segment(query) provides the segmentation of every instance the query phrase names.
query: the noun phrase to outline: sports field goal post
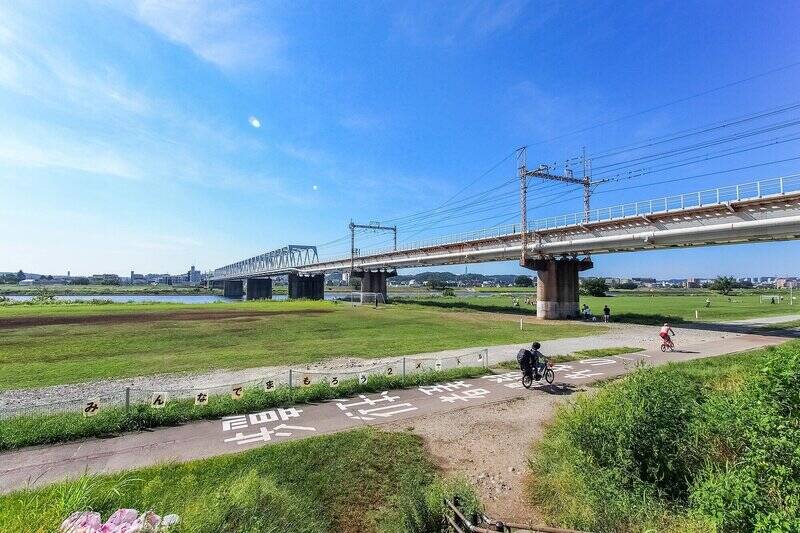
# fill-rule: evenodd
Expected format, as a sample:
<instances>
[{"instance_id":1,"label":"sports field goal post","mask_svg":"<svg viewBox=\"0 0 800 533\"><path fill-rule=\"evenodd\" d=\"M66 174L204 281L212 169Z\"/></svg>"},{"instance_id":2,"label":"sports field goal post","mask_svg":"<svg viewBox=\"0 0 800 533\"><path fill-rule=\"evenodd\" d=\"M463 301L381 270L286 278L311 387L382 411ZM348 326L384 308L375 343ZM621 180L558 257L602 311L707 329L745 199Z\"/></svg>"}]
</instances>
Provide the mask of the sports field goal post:
<instances>
[{"instance_id":1,"label":"sports field goal post","mask_svg":"<svg viewBox=\"0 0 800 533\"><path fill-rule=\"evenodd\" d=\"M782 303L787 298L779 294L765 294L760 296L760 304L778 304Z\"/></svg>"},{"instance_id":2,"label":"sports field goal post","mask_svg":"<svg viewBox=\"0 0 800 533\"><path fill-rule=\"evenodd\" d=\"M377 307L378 305L382 305L386 303L383 293L378 292L351 292L350 299L354 307L358 305L369 305Z\"/></svg>"}]
</instances>

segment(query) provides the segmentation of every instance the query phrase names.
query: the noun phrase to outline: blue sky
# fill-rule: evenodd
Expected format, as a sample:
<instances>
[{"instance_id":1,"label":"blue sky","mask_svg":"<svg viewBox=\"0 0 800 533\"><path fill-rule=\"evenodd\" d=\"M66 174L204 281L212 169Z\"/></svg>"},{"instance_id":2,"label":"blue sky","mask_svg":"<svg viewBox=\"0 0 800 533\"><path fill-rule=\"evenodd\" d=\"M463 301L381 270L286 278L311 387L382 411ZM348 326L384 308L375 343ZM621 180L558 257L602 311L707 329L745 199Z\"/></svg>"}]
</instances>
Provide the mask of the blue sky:
<instances>
[{"instance_id":1,"label":"blue sky","mask_svg":"<svg viewBox=\"0 0 800 533\"><path fill-rule=\"evenodd\" d=\"M530 165L574 158L584 145L590 154L800 101L800 41L797 34L800 6L795 2L541 2L514 0L491 2L422 2L70 1L0 2L0 184L2 191L0 269L48 273L161 272L214 267L289 243L321 244L346 236L348 221L387 220L438 207L456 194L464 209L397 220L401 242L515 221L513 184L489 194L484 204L468 204L464 198L505 184L515 173L514 148L527 144ZM593 203L597 207L800 172L800 160L763 164L799 156L800 142L787 140L795 125L756 139L782 142L599 187ZM595 274L689 276L799 274L800 246L795 242L595 257ZM581 210L576 191L556 189L534 194L532 218ZM470 272L519 272L513 263L470 266ZM755 127L798 118L796 109L746 126ZM359 235L361 248L382 245L385 235ZM347 251L346 239L320 249L321 256ZM660 181L717 173L667 184ZM719 172L756 164L748 170Z\"/></svg>"}]
</instances>

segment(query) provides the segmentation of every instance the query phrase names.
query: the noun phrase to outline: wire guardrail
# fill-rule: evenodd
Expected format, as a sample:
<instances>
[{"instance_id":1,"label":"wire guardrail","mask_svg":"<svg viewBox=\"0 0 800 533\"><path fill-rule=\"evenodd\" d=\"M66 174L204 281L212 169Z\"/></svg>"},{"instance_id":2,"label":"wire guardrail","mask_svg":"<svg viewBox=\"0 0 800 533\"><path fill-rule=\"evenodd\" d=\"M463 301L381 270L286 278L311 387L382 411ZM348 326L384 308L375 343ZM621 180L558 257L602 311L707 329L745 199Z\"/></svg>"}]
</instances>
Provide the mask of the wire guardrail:
<instances>
[{"instance_id":1,"label":"wire guardrail","mask_svg":"<svg viewBox=\"0 0 800 533\"><path fill-rule=\"evenodd\" d=\"M581 212L536 219L528 222L528 231L545 231L601 222L614 221L628 218L667 213L687 209L725 205L732 202L778 197L785 194L800 192L800 173L787 176L772 178L746 183L641 201L590 210L589 213ZM407 251L424 248L507 236L521 233L521 226L517 224L506 224L429 239L403 243L396 248L392 247L374 249L359 252L359 257ZM338 255L320 259L320 263L337 262L351 259L349 255Z\"/></svg>"},{"instance_id":2,"label":"wire guardrail","mask_svg":"<svg viewBox=\"0 0 800 533\"><path fill-rule=\"evenodd\" d=\"M302 388L323 384L334 388L345 381L357 379L362 386L375 376L404 377L418 373L468 367L488 367L488 348L459 355L436 357L401 357L366 366L336 369L289 368L248 380L209 385L200 384L183 387L121 387L117 390L101 393L88 393L79 397L40 403L14 402L0 405L0 419L24 416L83 412L85 416L92 416L102 410L111 407L130 409L141 404L158 409L175 400L195 400L196 405L203 405L210 397L228 395L235 399L240 398L245 390L256 388L268 392L283 388Z\"/></svg>"}]
</instances>

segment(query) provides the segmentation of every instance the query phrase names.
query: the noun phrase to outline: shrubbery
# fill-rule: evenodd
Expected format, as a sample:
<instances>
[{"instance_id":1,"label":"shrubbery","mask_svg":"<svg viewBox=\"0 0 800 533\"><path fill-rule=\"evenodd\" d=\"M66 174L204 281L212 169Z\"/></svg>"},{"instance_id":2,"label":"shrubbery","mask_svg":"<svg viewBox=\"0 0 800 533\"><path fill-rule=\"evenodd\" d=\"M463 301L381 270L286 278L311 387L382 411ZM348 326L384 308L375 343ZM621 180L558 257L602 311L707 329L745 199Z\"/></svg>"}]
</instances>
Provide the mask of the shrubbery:
<instances>
[{"instance_id":1,"label":"shrubbery","mask_svg":"<svg viewBox=\"0 0 800 533\"><path fill-rule=\"evenodd\" d=\"M748 364L736 366L743 356L733 356L730 369L716 368L714 372L691 372L691 366L711 365L705 361L639 371L623 381L609 385L592 397L582 397L559 417L532 456L534 498L556 523L596 531L639 531L646 528L691 531L800 531L800 343L790 343L780 348L748 353Z\"/></svg>"}]
</instances>

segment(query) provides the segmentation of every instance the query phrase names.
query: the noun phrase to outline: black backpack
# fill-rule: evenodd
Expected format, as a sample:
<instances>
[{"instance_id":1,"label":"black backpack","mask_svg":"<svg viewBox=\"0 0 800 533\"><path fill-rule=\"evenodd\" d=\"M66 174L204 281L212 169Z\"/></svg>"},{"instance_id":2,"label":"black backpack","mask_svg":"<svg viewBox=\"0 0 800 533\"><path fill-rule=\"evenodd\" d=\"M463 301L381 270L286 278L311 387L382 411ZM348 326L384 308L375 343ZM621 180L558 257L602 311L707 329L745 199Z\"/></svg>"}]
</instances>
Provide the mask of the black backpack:
<instances>
[{"instance_id":1,"label":"black backpack","mask_svg":"<svg viewBox=\"0 0 800 533\"><path fill-rule=\"evenodd\" d=\"M521 369L523 369L530 364L531 359L532 355L529 349L521 349L518 353L517 357L517 361Z\"/></svg>"}]
</instances>

